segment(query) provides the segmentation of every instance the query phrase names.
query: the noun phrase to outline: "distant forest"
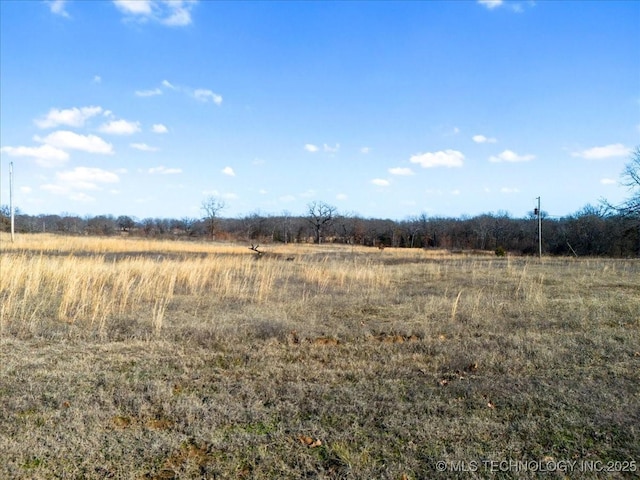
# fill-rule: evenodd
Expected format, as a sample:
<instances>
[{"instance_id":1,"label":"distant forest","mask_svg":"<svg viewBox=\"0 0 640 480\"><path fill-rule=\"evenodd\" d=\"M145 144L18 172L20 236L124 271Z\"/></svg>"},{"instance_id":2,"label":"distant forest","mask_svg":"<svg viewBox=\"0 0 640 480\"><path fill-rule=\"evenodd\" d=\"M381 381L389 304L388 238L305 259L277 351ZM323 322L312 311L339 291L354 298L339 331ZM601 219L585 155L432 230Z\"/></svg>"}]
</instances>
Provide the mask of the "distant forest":
<instances>
[{"instance_id":1,"label":"distant forest","mask_svg":"<svg viewBox=\"0 0 640 480\"><path fill-rule=\"evenodd\" d=\"M451 218L431 217L425 214L404 220L379 219L340 214L335 208L321 202L309 204L308 215L298 216L252 214L239 218L226 218L219 216L221 209L207 210L203 201L204 217L175 219L157 218L138 219L127 216L103 215L83 218L69 214L55 215L27 215L17 211L15 217L15 233L44 232L69 235L122 236L245 242L262 245L272 243L337 243L378 247L423 248L446 249L454 251L493 251L497 254L534 255L538 254L538 221L533 212L526 218L514 218L503 212L484 214L472 217ZM638 217L612 213L606 209L588 205L574 214L560 218L550 218L541 212L542 251L547 255L629 257L640 257L640 222ZM10 228L9 209L4 205L0 210L0 230L8 232Z\"/></svg>"}]
</instances>

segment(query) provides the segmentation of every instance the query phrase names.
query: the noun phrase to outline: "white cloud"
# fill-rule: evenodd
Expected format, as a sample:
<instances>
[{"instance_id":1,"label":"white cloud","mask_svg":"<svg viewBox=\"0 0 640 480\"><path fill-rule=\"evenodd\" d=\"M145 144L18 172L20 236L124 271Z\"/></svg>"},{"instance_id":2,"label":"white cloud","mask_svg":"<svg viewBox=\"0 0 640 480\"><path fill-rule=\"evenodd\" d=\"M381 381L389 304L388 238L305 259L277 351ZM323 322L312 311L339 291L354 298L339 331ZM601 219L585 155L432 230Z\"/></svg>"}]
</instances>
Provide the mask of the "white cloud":
<instances>
[{"instance_id":1,"label":"white cloud","mask_svg":"<svg viewBox=\"0 0 640 480\"><path fill-rule=\"evenodd\" d=\"M37 164L47 168L60 166L67 162L69 157L68 153L50 145L43 145L36 147L27 147L23 146L15 147L7 146L0 149L1 152L13 157L27 157L34 158Z\"/></svg>"},{"instance_id":2,"label":"white cloud","mask_svg":"<svg viewBox=\"0 0 640 480\"><path fill-rule=\"evenodd\" d=\"M264 195L268 193L269 192L265 189L260 189L258 192L259 194Z\"/></svg>"},{"instance_id":3,"label":"white cloud","mask_svg":"<svg viewBox=\"0 0 640 480\"><path fill-rule=\"evenodd\" d=\"M304 149L309 152L314 153L319 151L319 147L313 144L305 144Z\"/></svg>"},{"instance_id":4,"label":"white cloud","mask_svg":"<svg viewBox=\"0 0 640 480\"><path fill-rule=\"evenodd\" d=\"M330 146L325 143L323 146L324 152L332 153L336 153L338 152L340 148L340 144L338 143L333 147Z\"/></svg>"},{"instance_id":5,"label":"white cloud","mask_svg":"<svg viewBox=\"0 0 640 480\"><path fill-rule=\"evenodd\" d=\"M477 143L496 143L498 139L494 138L487 137L485 136L480 134L478 135L474 135L472 138L473 141Z\"/></svg>"},{"instance_id":6,"label":"white cloud","mask_svg":"<svg viewBox=\"0 0 640 480\"><path fill-rule=\"evenodd\" d=\"M360 153L365 154L366 154L370 153L371 149L372 148L368 147L365 146L360 148Z\"/></svg>"},{"instance_id":7,"label":"white cloud","mask_svg":"<svg viewBox=\"0 0 640 480\"><path fill-rule=\"evenodd\" d=\"M96 84L100 84L102 80L102 79L99 75L95 75L92 80L92 82Z\"/></svg>"},{"instance_id":8,"label":"white cloud","mask_svg":"<svg viewBox=\"0 0 640 480\"><path fill-rule=\"evenodd\" d=\"M348 195L343 193L340 193L336 195L336 199L341 201L348 200Z\"/></svg>"},{"instance_id":9,"label":"white cloud","mask_svg":"<svg viewBox=\"0 0 640 480\"><path fill-rule=\"evenodd\" d=\"M58 179L67 182L71 184L75 184L88 182L103 183L116 183L120 180L117 174L99 168L83 167L77 167L72 170L64 172L60 172L56 175Z\"/></svg>"},{"instance_id":10,"label":"white cloud","mask_svg":"<svg viewBox=\"0 0 640 480\"><path fill-rule=\"evenodd\" d=\"M82 135L69 131L60 130L52 133L43 139L36 135L33 140L61 149L66 149L79 150L91 153L106 154L114 154L112 145L106 142L100 137L93 135Z\"/></svg>"},{"instance_id":11,"label":"white cloud","mask_svg":"<svg viewBox=\"0 0 640 480\"><path fill-rule=\"evenodd\" d=\"M624 156L630 155L631 149L624 146L623 144L618 143L599 147L594 147L578 152L572 153L572 156L587 159L601 159Z\"/></svg>"},{"instance_id":12,"label":"white cloud","mask_svg":"<svg viewBox=\"0 0 640 480\"><path fill-rule=\"evenodd\" d=\"M502 187L500 190L501 193L508 194L515 193L519 193L519 189L515 188L507 187Z\"/></svg>"},{"instance_id":13,"label":"white cloud","mask_svg":"<svg viewBox=\"0 0 640 480\"><path fill-rule=\"evenodd\" d=\"M19 190L20 190L21 193L28 194L32 192L32 188L28 186L21 186Z\"/></svg>"},{"instance_id":14,"label":"white cloud","mask_svg":"<svg viewBox=\"0 0 640 480\"><path fill-rule=\"evenodd\" d=\"M499 7L504 7L510 10L515 13L520 13L524 12L525 6L530 8L535 6L535 0L530 0L518 2L517 1L493 0L478 0L479 4L484 6L488 9L491 10L495 9Z\"/></svg>"},{"instance_id":15,"label":"white cloud","mask_svg":"<svg viewBox=\"0 0 640 480\"><path fill-rule=\"evenodd\" d=\"M150 146L144 143L134 143L130 144L130 147L135 149L137 150L151 152L158 151L158 148Z\"/></svg>"},{"instance_id":16,"label":"white cloud","mask_svg":"<svg viewBox=\"0 0 640 480\"><path fill-rule=\"evenodd\" d=\"M404 176L409 176L414 175L414 173L412 169L407 167L396 167L394 168L390 168L388 169L389 173L393 175Z\"/></svg>"},{"instance_id":17,"label":"white cloud","mask_svg":"<svg viewBox=\"0 0 640 480\"><path fill-rule=\"evenodd\" d=\"M510 150L505 150L497 156L490 156L489 161L494 163L507 162L513 163L518 162L526 162L535 159L535 155L528 154L526 155L520 155Z\"/></svg>"},{"instance_id":18,"label":"white cloud","mask_svg":"<svg viewBox=\"0 0 640 480\"><path fill-rule=\"evenodd\" d=\"M114 120L104 124L100 127L99 131L103 133L118 135L130 135L141 131L139 122L135 122L124 120Z\"/></svg>"},{"instance_id":19,"label":"white cloud","mask_svg":"<svg viewBox=\"0 0 640 480\"><path fill-rule=\"evenodd\" d=\"M190 12L187 8L181 6L174 8L172 12L165 18L160 22L169 26L184 26L189 25L192 21L191 17Z\"/></svg>"},{"instance_id":20,"label":"white cloud","mask_svg":"<svg viewBox=\"0 0 640 480\"><path fill-rule=\"evenodd\" d=\"M491 10L501 6L503 4L503 0L478 0L478 3L482 5Z\"/></svg>"},{"instance_id":21,"label":"white cloud","mask_svg":"<svg viewBox=\"0 0 640 480\"><path fill-rule=\"evenodd\" d=\"M390 183L389 181L385 179L376 178L371 180L371 183L377 186L385 187L390 185Z\"/></svg>"},{"instance_id":22,"label":"white cloud","mask_svg":"<svg viewBox=\"0 0 640 480\"><path fill-rule=\"evenodd\" d=\"M49 2L48 1L49 5L50 11L55 14L63 17L68 18L70 17L68 13L65 9L66 0L53 0Z\"/></svg>"},{"instance_id":23,"label":"white cloud","mask_svg":"<svg viewBox=\"0 0 640 480\"><path fill-rule=\"evenodd\" d=\"M182 173L182 169L178 168L168 168L163 166L159 166L157 167L149 168L148 173L153 174L178 174Z\"/></svg>"},{"instance_id":24,"label":"white cloud","mask_svg":"<svg viewBox=\"0 0 640 480\"><path fill-rule=\"evenodd\" d=\"M219 106L223 100L222 96L215 93L210 90L206 89L197 89L193 91L193 97L197 100L204 102L212 101L214 103Z\"/></svg>"},{"instance_id":25,"label":"white cloud","mask_svg":"<svg viewBox=\"0 0 640 480\"><path fill-rule=\"evenodd\" d=\"M166 80L161 81L163 87L164 86L166 88L172 89L174 90L178 88L176 87L168 81Z\"/></svg>"},{"instance_id":26,"label":"white cloud","mask_svg":"<svg viewBox=\"0 0 640 480\"><path fill-rule=\"evenodd\" d=\"M283 202L292 202L296 200L296 197L292 195L286 195L279 197L279 200Z\"/></svg>"},{"instance_id":27,"label":"white cloud","mask_svg":"<svg viewBox=\"0 0 640 480\"><path fill-rule=\"evenodd\" d=\"M461 191L459 189L455 189L450 192L452 196L453 195L460 195Z\"/></svg>"},{"instance_id":28,"label":"white cloud","mask_svg":"<svg viewBox=\"0 0 640 480\"><path fill-rule=\"evenodd\" d=\"M114 0L114 4L122 13L126 15L127 19L136 20L142 23L151 20L167 26L176 26L174 27L186 26L192 23L191 10L198 0Z\"/></svg>"},{"instance_id":29,"label":"white cloud","mask_svg":"<svg viewBox=\"0 0 640 480\"><path fill-rule=\"evenodd\" d=\"M613 185L617 183L616 180L608 178L604 178L600 180L600 183L604 185Z\"/></svg>"},{"instance_id":30,"label":"white cloud","mask_svg":"<svg viewBox=\"0 0 640 480\"><path fill-rule=\"evenodd\" d=\"M168 128L165 125L161 124L154 124L152 127L152 131L155 133L163 134L168 132Z\"/></svg>"},{"instance_id":31,"label":"white cloud","mask_svg":"<svg viewBox=\"0 0 640 480\"><path fill-rule=\"evenodd\" d=\"M211 102L219 106L223 103L223 99L222 95L216 93L209 89L201 88L194 89L190 87L175 85L167 80L162 80L161 85L163 88L183 93L201 102L206 103ZM138 91L135 93L139 96L148 96L159 95L163 93L159 87L155 89Z\"/></svg>"},{"instance_id":32,"label":"white cloud","mask_svg":"<svg viewBox=\"0 0 640 480\"><path fill-rule=\"evenodd\" d=\"M148 90L141 90L135 91L135 95L142 97L149 97L153 96L162 95L163 91L159 88L154 88L156 89Z\"/></svg>"},{"instance_id":33,"label":"white cloud","mask_svg":"<svg viewBox=\"0 0 640 480\"><path fill-rule=\"evenodd\" d=\"M442 151L422 153L414 155L410 158L410 162L418 164L425 168L442 167L446 167L450 168L455 167L463 167L464 156L461 152L449 149L448 150Z\"/></svg>"},{"instance_id":34,"label":"white cloud","mask_svg":"<svg viewBox=\"0 0 640 480\"><path fill-rule=\"evenodd\" d=\"M117 174L99 168L81 167L76 167L75 169L63 172L56 173L57 183L53 184L42 185L41 188L52 193L62 195L70 195L69 198L76 200L80 198L78 191L83 191L88 190L93 191L102 190L101 184L110 184L119 182L119 178Z\"/></svg>"},{"instance_id":35,"label":"white cloud","mask_svg":"<svg viewBox=\"0 0 640 480\"><path fill-rule=\"evenodd\" d=\"M230 176L234 176L236 175L232 167L228 166L224 167L221 172L226 175Z\"/></svg>"},{"instance_id":36,"label":"white cloud","mask_svg":"<svg viewBox=\"0 0 640 480\"><path fill-rule=\"evenodd\" d=\"M138 15L149 15L152 13L151 0L114 0L114 4L118 9L127 14Z\"/></svg>"},{"instance_id":37,"label":"white cloud","mask_svg":"<svg viewBox=\"0 0 640 480\"><path fill-rule=\"evenodd\" d=\"M43 118L35 120L34 123L41 128L51 128L63 125L75 127L81 127L85 125L86 120L103 112L102 107L96 106L91 106L89 107L75 108L61 110L57 109L51 109L47 115Z\"/></svg>"}]
</instances>

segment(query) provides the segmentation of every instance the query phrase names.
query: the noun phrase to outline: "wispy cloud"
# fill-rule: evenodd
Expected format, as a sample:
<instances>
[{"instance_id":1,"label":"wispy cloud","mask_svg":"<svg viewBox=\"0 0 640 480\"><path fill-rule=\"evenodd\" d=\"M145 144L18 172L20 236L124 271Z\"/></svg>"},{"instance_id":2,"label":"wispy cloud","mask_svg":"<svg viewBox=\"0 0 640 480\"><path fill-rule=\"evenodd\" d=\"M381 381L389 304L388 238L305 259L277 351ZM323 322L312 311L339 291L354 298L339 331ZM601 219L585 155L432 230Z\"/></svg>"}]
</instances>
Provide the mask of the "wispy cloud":
<instances>
[{"instance_id":1,"label":"wispy cloud","mask_svg":"<svg viewBox=\"0 0 640 480\"><path fill-rule=\"evenodd\" d=\"M136 122L124 120L114 120L104 124L100 127L99 131L103 133L118 135L129 135L140 132L140 126L139 122Z\"/></svg>"},{"instance_id":2,"label":"wispy cloud","mask_svg":"<svg viewBox=\"0 0 640 480\"><path fill-rule=\"evenodd\" d=\"M503 3L503 0L478 0L478 3L483 6L490 10L500 7Z\"/></svg>"},{"instance_id":3,"label":"wispy cloud","mask_svg":"<svg viewBox=\"0 0 640 480\"><path fill-rule=\"evenodd\" d=\"M304 147L305 150L309 152L314 153L319 151L319 147L313 144L305 144Z\"/></svg>"},{"instance_id":4,"label":"wispy cloud","mask_svg":"<svg viewBox=\"0 0 640 480\"><path fill-rule=\"evenodd\" d=\"M221 172L226 175L230 176L234 176L236 175L232 167L228 166L224 167Z\"/></svg>"},{"instance_id":5,"label":"wispy cloud","mask_svg":"<svg viewBox=\"0 0 640 480\"><path fill-rule=\"evenodd\" d=\"M148 89L136 90L134 95L141 97L150 97L162 95L164 93L163 89L182 93L191 97L201 102L206 103L210 102L220 106L223 101L223 96L209 89L203 88L191 88L191 87L175 85L165 79L161 83L161 87L159 87Z\"/></svg>"},{"instance_id":6,"label":"wispy cloud","mask_svg":"<svg viewBox=\"0 0 640 480\"><path fill-rule=\"evenodd\" d=\"M426 168L442 167L453 168L462 167L465 157L461 152L449 149L444 151L421 153L414 155L409 159L411 163L419 164L421 167Z\"/></svg>"},{"instance_id":7,"label":"wispy cloud","mask_svg":"<svg viewBox=\"0 0 640 480\"><path fill-rule=\"evenodd\" d=\"M616 180L608 178L602 178L600 181L601 184L606 185L613 185L617 183Z\"/></svg>"},{"instance_id":8,"label":"wispy cloud","mask_svg":"<svg viewBox=\"0 0 640 480\"><path fill-rule=\"evenodd\" d=\"M60 130L52 133L45 137L34 136L35 141L49 145L59 149L68 150L78 150L91 153L104 154L114 154L112 145L106 142L101 138L95 135L82 135L69 131Z\"/></svg>"},{"instance_id":9,"label":"wispy cloud","mask_svg":"<svg viewBox=\"0 0 640 480\"><path fill-rule=\"evenodd\" d=\"M390 185L390 183L389 181L385 179L376 178L371 180L371 183L377 186L384 187L386 187Z\"/></svg>"},{"instance_id":10,"label":"wispy cloud","mask_svg":"<svg viewBox=\"0 0 640 480\"><path fill-rule=\"evenodd\" d=\"M168 88L174 90L175 90L178 88L172 84L167 80L166 79L161 82L163 87Z\"/></svg>"},{"instance_id":11,"label":"wispy cloud","mask_svg":"<svg viewBox=\"0 0 640 480\"><path fill-rule=\"evenodd\" d=\"M2 147L0 151L1 152L13 157L22 157L33 158L39 166L48 168L62 166L69 158L69 154L66 152L50 145L43 145L36 147L30 147L22 146L14 147L10 146Z\"/></svg>"},{"instance_id":12,"label":"wispy cloud","mask_svg":"<svg viewBox=\"0 0 640 480\"><path fill-rule=\"evenodd\" d=\"M48 2L50 10L53 14L61 16L67 18L71 18L65 8L67 1L65 0L52 0Z\"/></svg>"},{"instance_id":13,"label":"wispy cloud","mask_svg":"<svg viewBox=\"0 0 640 480\"><path fill-rule=\"evenodd\" d=\"M608 158L626 156L630 154L631 150L630 148L624 146L623 144L618 143L599 147L594 147L578 152L573 152L571 156L587 159L604 159Z\"/></svg>"},{"instance_id":14,"label":"wispy cloud","mask_svg":"<svg viewBox=\"0 0 640 480\"><path fill-rule=\"evenodd\" d=\"M511 163L524 162L530 161L535 159L535 155L529 154L524 155L520 155L510 150L505 150L497 156L490 156L489 161L494 163L507 162Z\"/></svg>"},{"instance_id":15,"label":"wispy cloud","mask_svg":"<svg viewBox=\"0 0 640 480\"><path fill-rule=\"evenodd\" d=\"M154 152L159 150L158 148L150 146L145 143L133 143L129 145L131 146L130 147L135 149L137 150L149 152Z\"/></svg>"},{"instance_id":16,"label":"wispy cloud","mask_svg":"<svg viewBox=\"0 0 640 480\"><path fill-rule=\"evenodd\" d=\"M414 173L412 169L407 167L397 167L393 168L389 168L388 170L390 174L400 176L409 176L414 175Z\"/></svg>"},{"instance_id":17,"label":"wispy cloud","mask_svg":"<svg viewBox=\"0 0 640 480\"><path fill-rule=\"evenodd\" d=\"M348 200L348 195L343 193L340 193L336 195L336 199L340 201L343 201Z\"/></svg>"},{"instance_id":18,"label":"wispy cloud","mask_svg":"<svg viewBox=\"0 0 640 480\"><path fill-rule=\"evenodd\" d=\"M159 88L154 88L156 89L144 90L139 90L135 92L135 95L141 97L148 97L162 95L163 91Z\"/></svg>"},{"instance_id":19,"label":"wispy cloud","mask_svg":"<svg viewBox=\"0 0 640 480\"><path fill-rule=\"evenodd\" d=\"M485 7L489 10L493 10L501 7L511 11L515 13L523 13L526 7L532 8L531 7L535 6L535 0L521 1L490 0L477 0L479 4Z\"/></svg>"},{"instance_id":20,"label":"wispy cloud","mask_svg":"<svg viewBox=\"0 0 640 480\"><path fill-rule=\"evenodd\" d=\"M33 122L40 128L53 128L62 125L76 127L83 127L88 119L103 112L102 107L96 106L78 108L63 109L63 110L52 108L44 118L37 119Z\"/></svg>"},{"instance_id":21,"label":"wispy cloud","mask_svg":"<svg viewBox=\"0 0 640 480\"><path fill-rule=\"evenodd\" d=\"M164 166L157 166L159 167L155 167L149 168L148 173L153 174L160 174L164 175L171 174L178 174L182 173L182 169L178 168L168 168Z\"/></svg>"},{"instance_id":22,"label":"wispy cloud","mask_svg":"<svg viewBox=\"0 0 640 480\"><path fill-rule=\"evenodd\" d=\"M371 152L371 148L366 146L360 148L360 153L365 154L367 154Z\"/></svg>"},{"instance_id":23,"label":"wispy cloud","mask_svg":"<svg viewBox=\"0 0 640 480\"><path fill-rule=\"evenodd\" d=\"M324 152L331 153L336 153L338 152L340 148L340 144L338 143L333 147L330 146L325 143L323 146L323 147Z\"/></svg>"},{"instance_id":24,"label":"wispy cloud","mask_svg":"<svg viewBox=\"0 0 640 480\"><path fill-rule=\"evenodd\" d=\"M154 124L152 127L152 131L155 133L163 134L168 132L168 128L165 125L161 124Z\"/></svg>"},{"instance_id":25,"label":"wispy cloud","mask_svg":"<svg viewBox=\"0 0 640 480\"><path fill-rule=\"evenodd\" d=\"M197 100L205 103L211 101L217 105L221 105L223 100L222 96L213 92L213 91L206 89L196 89L192 92L192 96Z\"/></svg>"},{"instance_id":26,"label":"wispy cloud","mask_svg":"<svg viewBox=\"0 0 640 480\"><path fill-rule=\"evenodd\" d=\"M118 10L122 12L127 20L137 21L141 23L152 21L168 26L179 27L190 25L192 23L191 10L198 0L112 0Z\"/></svg>"},{"instance_id":27,"label":"wispy cloud","mask_svg":"<svg viewBox=\"0 0 640 480\"><path fill-rule=\"evenodd\" d=\"M474 135L472 138L473 141L480 144L485 143L496 143L498 139L490 137L488 137L480 134L478 135Z\"/></svg>"}]
</instances>

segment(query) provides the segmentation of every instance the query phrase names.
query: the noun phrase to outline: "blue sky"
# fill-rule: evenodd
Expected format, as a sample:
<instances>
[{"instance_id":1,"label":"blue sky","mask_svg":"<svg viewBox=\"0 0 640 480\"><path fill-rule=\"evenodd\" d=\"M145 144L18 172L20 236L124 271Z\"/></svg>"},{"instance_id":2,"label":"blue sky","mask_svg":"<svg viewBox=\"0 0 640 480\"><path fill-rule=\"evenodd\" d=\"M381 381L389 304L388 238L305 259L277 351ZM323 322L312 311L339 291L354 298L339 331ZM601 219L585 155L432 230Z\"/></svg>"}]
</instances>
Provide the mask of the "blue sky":
<instances>
[{"instance_id":1,"label":"blue sky","mask_svg":"<svg viewBox=\"0 0 640 480\"><path fill-rule=\"evenodd\" d=\"M0 98L1 204L9 204L9 162L14 163L14 203L26 213L123 214L139 217L202 217L201 201L212 194L227 203L223 215L304 213L308 202L319 200L335 205L341 212L371 217L402 219L415 215L456 216L505 211L516 217L528 215L540 195L544 211L561 217L603 197L618 203L629 193L619 185L620 173L640 139L640 1L485 1L363 2L336 1L236 2L138 0L130 1L0 1Z\"/></svg>"}]
</instances>

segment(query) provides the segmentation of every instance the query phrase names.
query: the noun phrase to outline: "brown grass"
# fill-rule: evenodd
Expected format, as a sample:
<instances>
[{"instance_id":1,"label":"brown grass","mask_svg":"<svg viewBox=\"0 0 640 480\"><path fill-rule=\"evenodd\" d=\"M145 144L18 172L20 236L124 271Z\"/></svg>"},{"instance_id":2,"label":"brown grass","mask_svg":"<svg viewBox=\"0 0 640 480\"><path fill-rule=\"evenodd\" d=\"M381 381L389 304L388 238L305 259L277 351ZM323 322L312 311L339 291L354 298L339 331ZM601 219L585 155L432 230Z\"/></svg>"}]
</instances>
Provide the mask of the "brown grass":
<instances>
[{"instance_id":1,"label":"brown grass","mask_svg":"<svg viewBox=\"0 0 640 480\"><path fill-rule=\"evenodd\" d=\"M267 246L261 259L243 245L23 235L13 245L0 236L0 478L387 478L537 478L533 471L491 472L488 461L600 461L619 470L640 458L640 264L637 260L496 258L490 255L468 256L418 250L372 249L338 246ZM473 474L452 471L462 461L480 466ZM574 471L569 478L604 478L604 474ZM634 472L614 472L606 478L629 478ZM448 470L437 471L442 460Z\"/></svg>"}]
</instances>

